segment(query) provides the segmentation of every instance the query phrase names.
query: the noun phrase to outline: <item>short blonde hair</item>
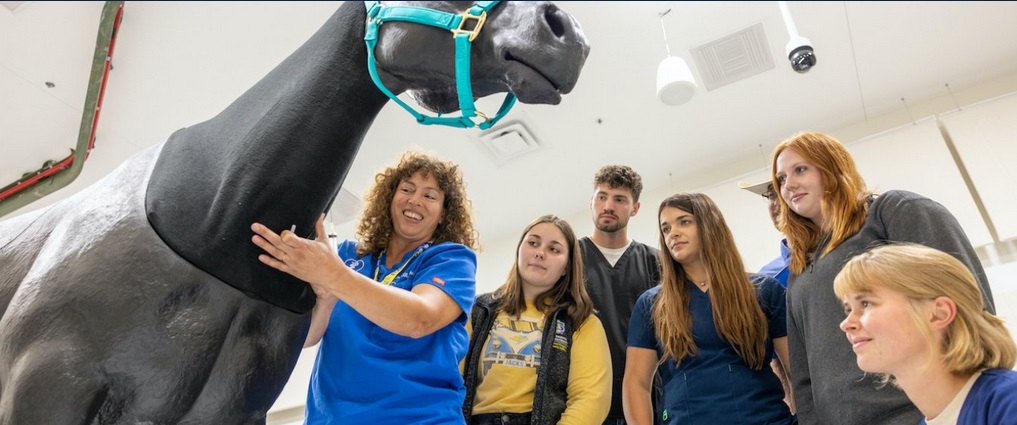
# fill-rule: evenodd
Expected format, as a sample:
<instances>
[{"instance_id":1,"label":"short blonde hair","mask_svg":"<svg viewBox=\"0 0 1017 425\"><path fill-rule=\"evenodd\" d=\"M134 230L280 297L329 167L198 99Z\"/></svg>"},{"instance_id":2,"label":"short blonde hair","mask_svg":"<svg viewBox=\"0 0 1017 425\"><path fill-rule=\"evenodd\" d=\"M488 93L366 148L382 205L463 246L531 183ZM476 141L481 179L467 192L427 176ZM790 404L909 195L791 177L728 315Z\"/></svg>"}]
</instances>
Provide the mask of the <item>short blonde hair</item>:
<instances>
[{"instance_id":1,"label":"short blonde hair","mask_svg":"<svg viewBox=\"0 0 1017 425\"><path fill-rule=\"evenodd\" d=\"M953 256L933 248L911 243L895 243L881 246L856 256L848 262L834 280L834 292L842 300L847 294L870 292L880 287L903 295L912 300L912 314L917 315L916 302L946 297L956 303L956 318L947 326L939 352L949 373L969 375L986 368L1011 369L1017 361L1017 346L1002 321L986 309L981 291L974 276L964 264ZM919 321L922 331L933 344L932 331L924 321Z\"/></svg>"}]
</instances>

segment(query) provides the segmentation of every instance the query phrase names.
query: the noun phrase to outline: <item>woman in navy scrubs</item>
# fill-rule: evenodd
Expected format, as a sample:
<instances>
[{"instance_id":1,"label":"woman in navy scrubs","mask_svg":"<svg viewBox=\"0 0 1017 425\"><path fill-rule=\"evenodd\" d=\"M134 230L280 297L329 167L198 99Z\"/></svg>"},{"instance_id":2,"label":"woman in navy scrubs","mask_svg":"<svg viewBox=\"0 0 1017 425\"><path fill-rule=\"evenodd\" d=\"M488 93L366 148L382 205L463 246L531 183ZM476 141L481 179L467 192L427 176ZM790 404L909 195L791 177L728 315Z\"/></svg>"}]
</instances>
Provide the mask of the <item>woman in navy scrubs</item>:
<instances>
[{"instance_id":1,"label":"woman in navy scrubs","mask_svg":"<svg viewBox=\"0 0 1017 425\"><path fill-rule=\"evenodd\" d=\"M775 279L760 275L748 275L723 216L710 198L700 193L680 193L665 199L659 207L660 241L662 276L660 285L645 292L636 303L629 327L627 357L623 388L623 403L627 422L633 425L654 424L654 414L660 423L754 424L796 424L796 420L783 400L784 390L769 364L775 350L787 370L787 351L785 290ZM663 397L655 413L651 404L651 389L654 372L659 373L664 385Z\"/></svg>"}]
</instances>

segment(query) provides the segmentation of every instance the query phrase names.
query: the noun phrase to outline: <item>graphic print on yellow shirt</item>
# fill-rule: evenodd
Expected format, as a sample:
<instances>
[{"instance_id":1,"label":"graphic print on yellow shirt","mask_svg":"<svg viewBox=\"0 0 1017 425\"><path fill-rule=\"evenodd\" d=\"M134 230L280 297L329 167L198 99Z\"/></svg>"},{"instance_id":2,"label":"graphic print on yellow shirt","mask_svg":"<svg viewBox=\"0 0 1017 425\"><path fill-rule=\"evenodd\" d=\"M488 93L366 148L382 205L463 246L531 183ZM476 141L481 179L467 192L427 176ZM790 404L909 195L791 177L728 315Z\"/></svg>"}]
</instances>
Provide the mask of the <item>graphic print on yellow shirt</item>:
<instances>
[{"instance_id":1,"label":"graphic print on yellow shirt","mask_svg":"<svg viewBox=\"0 0 1017 425\"><path fill-rule=\"evenodd\" d=\"M485 377L494 365L502 365L512 367L536 369L540 364L540 356L542 329L542 318L522 316L518 319L513 319L499 313L490 333L482 361L481 380Z\"/></svg>"},{"instance_id":2,"label":"graphic print on yellow shirt","mask_svg":"<svg viewBox=\"0 0 1017 425\"><path fill-rule=\"evenodd\" d=\"M526 309L515 319L499 310L488 336L478 367L480 373L474 403L474 414L498 412L523 413L531 411L538 367L541 362L541 340L544 315L529 302Z\"/></svg>"}]
</instances>

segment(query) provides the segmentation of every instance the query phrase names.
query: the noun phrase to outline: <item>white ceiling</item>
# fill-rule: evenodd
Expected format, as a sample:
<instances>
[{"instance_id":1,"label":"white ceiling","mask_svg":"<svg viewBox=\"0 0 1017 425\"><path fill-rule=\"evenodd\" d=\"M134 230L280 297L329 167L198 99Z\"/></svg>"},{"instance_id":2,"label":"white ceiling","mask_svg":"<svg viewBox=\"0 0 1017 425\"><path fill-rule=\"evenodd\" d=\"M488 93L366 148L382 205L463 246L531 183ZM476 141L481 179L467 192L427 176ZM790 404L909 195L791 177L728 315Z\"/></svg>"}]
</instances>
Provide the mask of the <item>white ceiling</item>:
<instances>
[{"instance_id":1,"label":"white ceiling","mask_svg":"<svg viewBox=\"0 0 1017 425\"><path fill-rule=\"evenodd\" d=\"M645 186L690 190L763 167L765 157L776 143L799 130L829 131L842 138L856 138L1017 89L1017 2L789 2L799 32L813 42L819 64L807 74L793 73L783 52L788 36L776 2L564 2L559 5L579 20L593 48L576 89L557 106L520 105L506 118L524 120L545 147L500 166L476 140L480 132L417 126L410 116L390 103L375 122L344 187L360 195L373 180L374 173L413 146L462 164L483 240L514 233L535 216L550 212L568 216L587 209L594 171L608 163L629 164L643 175ZM97 179L136 151L164 140L174 131L214 116L306 40L338 6L338 2L128 2L118 39L95 148L77 183L25 209L46 205ZM0 7L0 188L48 160L64 158L75 145L102 2L27 2L13 11ZM762 22L775 68L709 92L701 84L691 102L674 108L657 102L654 92L656 66L666 55L658 13L673 9L664 19L672 53L691 61L691 48ZM480 102L493 111L501 96Z\"/></svg>"}]
</instances>

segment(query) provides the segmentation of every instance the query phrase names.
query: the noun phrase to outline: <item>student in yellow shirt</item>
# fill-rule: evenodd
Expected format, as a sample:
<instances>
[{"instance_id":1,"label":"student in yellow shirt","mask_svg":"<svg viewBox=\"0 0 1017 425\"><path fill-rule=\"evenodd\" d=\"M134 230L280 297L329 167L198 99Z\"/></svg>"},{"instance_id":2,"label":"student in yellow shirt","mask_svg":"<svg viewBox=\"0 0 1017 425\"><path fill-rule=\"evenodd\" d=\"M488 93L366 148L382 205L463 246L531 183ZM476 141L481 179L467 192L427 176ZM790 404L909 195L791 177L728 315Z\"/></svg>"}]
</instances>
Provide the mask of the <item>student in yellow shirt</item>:
<instances>
[{"instance_id":1,"label":"student in yellow shirt","mask_svg":"<svg viewBox=\"0 0 1017 425\"><path fill-rule=\"evenodd\" d=\"M536 219L526 227L517 247L516 261L504 285L494 292L477 297L467 329L471 335L468 353L462 364L467 391L463 411L468 425L567 424L586 425L603 423L610 407L612 374L608 346L603 325L593 313L593 307L584 285L582 261L575 234L567 221L553 215L546 215Z\"/></svg>"}]
</instances>

